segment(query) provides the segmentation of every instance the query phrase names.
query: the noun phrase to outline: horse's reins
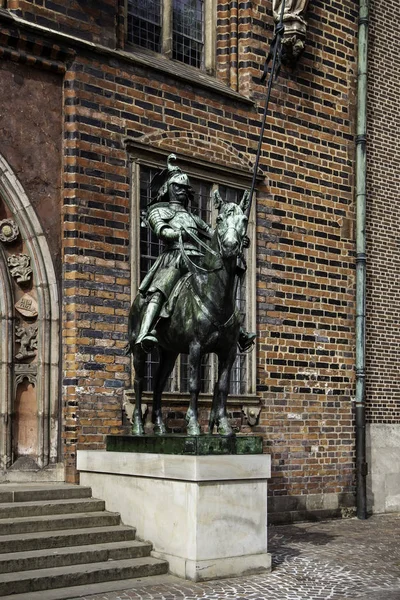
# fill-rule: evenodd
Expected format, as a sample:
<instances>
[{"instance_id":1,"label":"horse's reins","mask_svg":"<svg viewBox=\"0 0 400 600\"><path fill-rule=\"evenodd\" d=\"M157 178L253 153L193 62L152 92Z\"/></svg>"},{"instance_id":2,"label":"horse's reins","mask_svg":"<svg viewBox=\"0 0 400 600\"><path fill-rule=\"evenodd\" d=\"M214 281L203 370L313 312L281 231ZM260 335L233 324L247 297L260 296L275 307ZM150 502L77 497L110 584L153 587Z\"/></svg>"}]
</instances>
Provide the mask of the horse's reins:
<instances>
[{"instance_id":1,"label":"horse's reins","mask_svg":"<svg viewBox=\"0 0 400 600\"><path fill-rule=\"evenodd\" d=\"M200 271L204 273L211 273L221 269L222 265L210 270L206 269L195 264L189 257L185 249L183 244L182 229L197 243L208 252L213 256L221 260L221 241L218 235L218 244L220 252L219 253L215 251L211 248L204 242L192 231L184 226L183 226L180 232L179 239L179 246L183 259L188 267L189 271L192 271L192 269ZM241 256L244 261L242 246L238 255ZM234 227L227 228L229 229L233 229L236 231Z\"/></svg>"},{"instance_id":2,"label":"horse's reins","mask_svg":"<svg viewBox=\"0 0 400 600\"><path fill-rule=\"evenodd\" d=\"M184 247L183 242L182 231L181 229L179 237L179 246L181 253L183 259L187 266L190 271L195 270L202 272L206 274L214 272L221 269L222 265L210 270L204 268L200 266L195 264L189 257ZM215 257L220 259L220 255L211 248L206 244L194 233L185 227L181 228L197 243L207 251Z\"/></svg>"}]
</instances>

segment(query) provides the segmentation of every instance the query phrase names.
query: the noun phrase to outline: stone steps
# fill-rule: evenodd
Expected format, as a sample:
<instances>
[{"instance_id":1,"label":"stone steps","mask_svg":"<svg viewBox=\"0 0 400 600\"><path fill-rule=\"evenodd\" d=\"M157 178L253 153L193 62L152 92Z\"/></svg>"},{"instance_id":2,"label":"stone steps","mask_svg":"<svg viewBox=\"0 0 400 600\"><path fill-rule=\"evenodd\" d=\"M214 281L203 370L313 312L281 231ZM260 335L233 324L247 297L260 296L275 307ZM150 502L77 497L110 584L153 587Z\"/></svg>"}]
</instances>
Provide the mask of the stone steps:
<instances>
[{"instance_id":1,"label":"stone steps","mask_svg":"<svg viewBox=\"0 0 400 600\"><path fill-rule=\"evenodd\" d=\"M124 525L112 526L89 528L84 528L72 530L58 530L50 532L38 532L21 534L17 536L13 535L4 535L0 537L1 543L1 552L5 553L18 552L26 550L52 549L67 546L92 545L116 541L127 541L135 539L135 529Z\"/></svg>"},{"instance_id":2,"label":"stone steps","mask_svg":"<svg viewBox=\"0 0 400 600\"><path fill-rule=\"evenodd\" d=\"M31 551L17 552L10 554L0 554L0 574L40 569L46 569L67 566L77 564L111 561L148 556L152 549L151 544L133 540L126 542L115 542L92 545L88 545L71 547L63 547L52 550L50 554L48 549Z\"/></svg>"},{"instance_id":3,"label":"stone steps","mask_svg":"<svg viewBox=\"0 0 400 600\"><path fill-rule=\"evenodd\" d=\"M60 515L75 512L79 513L94 512L101 512L105 510L105 501L89 498L73 499L44 501L0 503L0 519L9 519L54 515Z\"/></svg>"},{"instance_id":4,"label":"stone steps","mask_svg":"<svg viewBox=\"0 0 400 600\"><path fill-rule=\"evenodd\" d=\"M46 598L70 598L80 594L67 591L73 589L101 591L100 587L118 585L118 590L124 580L160 575L168 572L168 563L150 556L151 543L135 541L135 529L122 525L118 514L105 511L103 501L91 498L91 488L56 484L22 484L16 485L0 484L0 597L17 599Z\"/></svg>"},{"instance_id":5,"label":"stone steps","mask_svg":"<svg viewBox=\"0 0 400 600\"><path fill-rule=\"evenodd\" d=\"M92 494L91 488L82 486L63 484L54 484L47 486L35 484L2 484L0 487L0 503L9 502L19 502L45 500L47 501L54 500L59 500L73 498L91 498Z\"/></svg>"},{"instance_id":6,"label":"stone steps","mask_svg":"<svg viewBox=\"0 0 400 600\"><path fill-rule=\"evenodd\" d=\"M165 574L163 575L154 575L148 577L110 581L93 584L74 586L63 588L58 588L51 590L42 590L37 592L33 592L3 596L1 596L1 600L69 600L85 596L102 595L111 592L115 592L129 590L129 591L138 589L143 590L146 586L165 585L172 586L181 584L182 580L172 575ZM114 597L120 597L117 593Z\"/></svg>"},{"instance_id":7,"label":"stone steps","mask_svg":"<svg viewBox=\"0 0 400 600\"><path fill-rule=\"evenodd\" d=\"M82 513L55 515L46 515L35 517L24 517L0 519L0 535L14 535L22 533L57 530L58 529L66 529L118 525L120 522L120 517L118 513L100 512L93 512L89 513Z\"/></svg>"},{"instance_id":8,"label":"stone steps","mask_svg":"<svg viewBox=\"0 0 400 600\"><path fill-rule=\"evenodd\" d=\"M19 594L71 586L84 585L108 581L162 574L165 570L165 562L152 557L129 559L114 561L99 562L87 564L69 566L2 574L0 578L0 597L10 593L10 589Z\"/></svg>"}]
</instances>

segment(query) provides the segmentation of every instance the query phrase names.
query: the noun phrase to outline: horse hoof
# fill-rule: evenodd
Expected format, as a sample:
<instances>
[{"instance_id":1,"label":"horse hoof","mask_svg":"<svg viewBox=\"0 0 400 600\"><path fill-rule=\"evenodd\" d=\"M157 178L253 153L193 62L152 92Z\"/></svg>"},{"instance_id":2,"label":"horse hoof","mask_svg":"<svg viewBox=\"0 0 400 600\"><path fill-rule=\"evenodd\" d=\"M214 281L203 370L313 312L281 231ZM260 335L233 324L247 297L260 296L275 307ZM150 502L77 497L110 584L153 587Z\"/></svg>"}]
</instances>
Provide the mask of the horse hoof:
<instances>
[{"instance_id":1,"label":"horse hoof","mask_svg":"<svg viewBox=\"0 0 400 600\"><path fill-rule=\"evenodd\" d=\"M134 423L134 424L132 427L132 435L137 436L143 436L144 434L144 429L142 424L138 423L139 424Z\"/></svg>"},{"instance_id":2,"label":"horse hoof","mask_svg":"<svg viewBox=\"0 0 400 600\"><path fill-rule=\"evenodd\" d=\"M187 427L187 435L194 436L200 436L201 434L201 430L199 425L197 421L189 421Z\"/></svg>"},{"instance_id":3,"label":"horse hoof","mask_svg":"<svg viewBox=\"0 0 400 600\"><path fill-rule=\"evenodd\" d=\"M159 424L155 424L153 428L153 434L161 436L166 434L167 432L166 428L163 422Z\"/></svg>"},{"instance_id":4,"label":"horse hoof","mask_svg":"<svg viewBox=\"0 0 400 600\"><path fill-rule=\"evenodd\" d=\"M231 426L230 425L228 420L227 417L224 417L219 420L217 431L219 435L226 436L232 436L235 434L234 433Z\"/></svg>"}]
</instances>

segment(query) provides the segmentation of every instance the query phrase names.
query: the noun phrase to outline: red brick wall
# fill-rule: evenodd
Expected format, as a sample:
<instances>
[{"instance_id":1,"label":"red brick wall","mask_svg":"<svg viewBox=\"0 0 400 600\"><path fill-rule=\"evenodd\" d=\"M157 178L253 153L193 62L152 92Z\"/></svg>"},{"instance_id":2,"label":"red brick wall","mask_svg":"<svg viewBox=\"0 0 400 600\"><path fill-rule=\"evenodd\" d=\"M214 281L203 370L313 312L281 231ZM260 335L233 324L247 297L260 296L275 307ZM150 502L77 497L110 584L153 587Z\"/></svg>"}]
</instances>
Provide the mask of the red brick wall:
<instances>
[{"instance_id":1,"label":"red brick wall","mask_svg":"<svg viewBox=\"0 0 400 600\"><path fill-rule=\"evenodd\" d=\"M370 423L400 423L399 353L400 339L400 288L399 283L400 261L399 241L400 143L397 133L400 126L400 116L398 104L398 83L400 75L400 66L397 41L400 37L400 4L395 0L374 0L371 5L369 64L367 156L368 163L367 216L367 354L366 383L367 418Z\"/></svg>"},{"instance_id":2,"label":"red brick wall","mask_svg":"<svg viewBox=\"0 0 400 600\"><path fill-rule=\"evenodd\" d=\"M264 435L266 450L273 455L272 494L277 497L329 493L340 494L353 492L354 432L351 399L354 392L354 214L353 191L354 153L354 111L357 11L353 2L328 0L311 3L307 49L295 71L282 73L274 92L261 161L265 182L260 185L257 212L257 302L258 341L257 350L257 389L264 408L256 431ZM236 28L235 15L228 12L226 1L219 4L217 43L217 78L256 100L256 107L191 81L185 82L120 58L79 52L65 77L64 252L64 402L65 408L64 447L69 479L73 479L76 447L103 447L105 433L121 431L121 391L129 384L130 366L124 352L130 296L130 254L129 250L130 198L128 159L122 141L125 136L186 137L195 149L199 136L209 143L208 160L224 164L227 147L246 164L253 162L266 89L258 81L272 27L269 2L240 3L236 45L229 37L228 27ZM176 142L177 153L183 148Z\"/></svg>"}]
</instances>

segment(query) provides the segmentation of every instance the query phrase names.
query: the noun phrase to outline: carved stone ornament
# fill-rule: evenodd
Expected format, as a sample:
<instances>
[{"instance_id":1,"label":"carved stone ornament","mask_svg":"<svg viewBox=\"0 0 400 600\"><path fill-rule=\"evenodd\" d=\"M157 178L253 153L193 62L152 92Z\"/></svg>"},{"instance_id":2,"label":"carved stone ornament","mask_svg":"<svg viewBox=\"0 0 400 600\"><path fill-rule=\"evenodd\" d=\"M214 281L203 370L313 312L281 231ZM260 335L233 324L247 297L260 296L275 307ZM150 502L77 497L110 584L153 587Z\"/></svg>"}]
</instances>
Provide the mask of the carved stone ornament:
<instances>
[{"instance_id":1,"label":"carved stone ornament","mask_svg":"<svg viewBox=\"0 0 400 600\"><path fill-rule=\"evenodd\" d=\"M21 383L27 378L28 382L36 386L37 380L37 369L36 365L14 364L15 378L15 384L17 385Z\"/></svg>"},{"instance_id":2,"label":"carved stone ornament","mask_svg":"<svg viewBox=\"0 0 400 600\"><path fill-rule=\"evenodd\" d=\"M19 233L19 229L17 224L13 220L9 219L4 220L0 221L0 241L6 243L10 243L14 241L18 237Z\"/></svg>"},{"instance_id":3,"label":"carved stone ornament","mask_svg":"<svg viewBox=\"0 0 400 600\"><path fill-rule=\"evenodd\" d=\"M38 316L38 304L36 300L29 294L25 294L15 305L16 310L25 317L29 317L33 318Z\"/></svg>"},{"instance_id":4,"label":"carved stone ornament","mask_svg":"<svg viewBox=\"0 0 400 600\"><path fill-rule=\"evenodd\" d=\"M7 259L8 267L9 265L11 275L15 278L18 283L22 283L30 281L32 273L32 268L30 265L30 259L29 255L25 254L11 255Z\"/></svg>"},{"instance_id":5,"label":"carved stone ornament","mask_svg":"<svg viewBox=\"0 0 400 600\"><path fill-rule=\"evenodd\" d=\"M27 327L21 326L17 326L15 332L16 336L16 340L20 345L20 349L17 355L16 354L16 359L21 360L32 357L36 356L37 345L37 341L38 325L31 325Z\"/></svg>"},{"instance_id":6,"label":"carved stone ornament","mask_svg":"<svg viewBox=\"0 0 400 600\"><path fill-rule=\"evenodd\" d=\"M287 63L294 62L304 49L307 25L305 18L305 14L310 0L273 0L273 14L275 22L279 23L282 5L282 1L285 1L284 15L283 19L285 30L282 42L282 62Z\"/></svg>"},{"instance_id":7,"label":"carved stone ornament","mask_svg":"<svg viewBox=\"0 0 400 600\"><path fill-rule=\"evenodd\" d=\"M261 406L242 406L242 411L246 417L247 423L249 426L253 426L257 424L261 410Z\"/></svg>"}]
</instances>

